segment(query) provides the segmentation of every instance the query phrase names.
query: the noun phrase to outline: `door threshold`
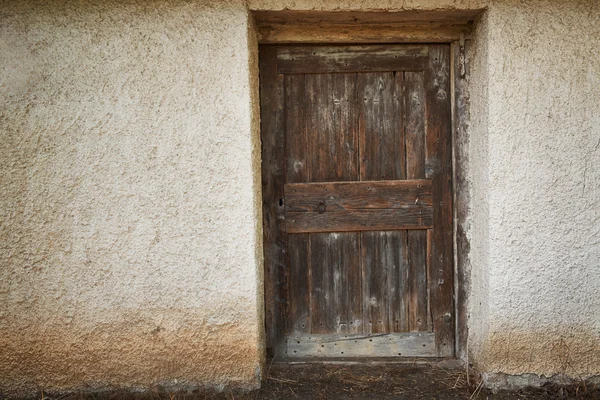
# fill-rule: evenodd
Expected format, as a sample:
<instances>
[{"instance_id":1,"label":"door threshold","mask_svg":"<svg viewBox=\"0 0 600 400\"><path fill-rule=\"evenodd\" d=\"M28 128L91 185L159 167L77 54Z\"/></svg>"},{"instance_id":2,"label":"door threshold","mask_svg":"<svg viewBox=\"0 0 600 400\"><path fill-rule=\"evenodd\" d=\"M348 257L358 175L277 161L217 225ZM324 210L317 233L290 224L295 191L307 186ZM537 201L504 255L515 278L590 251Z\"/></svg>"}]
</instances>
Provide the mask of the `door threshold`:
<instances>
[{"instance_id":1,"label":"door threshold","mask_svg":"<svg viewBox=\"0 0 600 400\"><path fill-rule=\"evenodd\" d=\"M275 364L278 365L303 365L312 364L335 365L427 365L437 366L441 368L450 369L455 369L462 368L463 364L461 360L454 358L430 357L359 357L354 358L350 357L342 357L338 358L330 357L287 357L285 358L272 358L267 361L267 365Z\"/></svg>"}]
</instances>

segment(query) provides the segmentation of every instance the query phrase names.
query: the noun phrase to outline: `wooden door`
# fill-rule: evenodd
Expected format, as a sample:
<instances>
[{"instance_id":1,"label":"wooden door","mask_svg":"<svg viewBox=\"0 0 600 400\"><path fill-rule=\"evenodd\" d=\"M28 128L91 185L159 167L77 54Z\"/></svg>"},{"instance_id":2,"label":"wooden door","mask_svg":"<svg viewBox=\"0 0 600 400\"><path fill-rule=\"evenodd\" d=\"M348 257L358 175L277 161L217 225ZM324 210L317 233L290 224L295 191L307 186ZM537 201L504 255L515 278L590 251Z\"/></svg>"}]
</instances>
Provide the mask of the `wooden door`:
<instances>
[{"instance_id":1,"label":"wooden door","mask_svg":"<svg viewBox=\"0 0 600 400\"><path fill-rule=\"evenodd\" d=\"M449 45L371 45L367 46L261 46L260 53L263 216L265 260L265 292L267 345L270 355L277 357L445 357L454 355L454 344L450 88L449 79Z\"/></svg>"}]
</instances>

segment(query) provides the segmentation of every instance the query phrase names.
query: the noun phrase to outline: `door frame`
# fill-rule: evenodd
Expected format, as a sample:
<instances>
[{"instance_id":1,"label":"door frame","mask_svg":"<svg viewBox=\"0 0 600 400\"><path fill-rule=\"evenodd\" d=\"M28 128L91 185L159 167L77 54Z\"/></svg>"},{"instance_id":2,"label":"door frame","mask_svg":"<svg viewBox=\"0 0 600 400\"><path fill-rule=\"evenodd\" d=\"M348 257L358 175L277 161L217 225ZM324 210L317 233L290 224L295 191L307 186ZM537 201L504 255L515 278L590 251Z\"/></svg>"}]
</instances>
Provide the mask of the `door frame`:
<instances>
[{"instance_id":1,"label":"door frame","mask_svg":"<svg viewBox=\"0 0 600 400\"><path fill-rule=\"evenodd\" d=\"M451 125L452 165L453 227L455 346L455 358L468 359L468 316L467 303L470 290L470 273L469 240L467 236L467 225L469 200L467 173L469 132L468 125L470 119L468 86L469 66L467 56L470 45L470 35L473 22L485 10L408 12L340 12L298 11L251 11L250 24L256 35L256 55L260 44L382 44L405 43L446 43L450 45Z\"/></svg>"}]
</instances>

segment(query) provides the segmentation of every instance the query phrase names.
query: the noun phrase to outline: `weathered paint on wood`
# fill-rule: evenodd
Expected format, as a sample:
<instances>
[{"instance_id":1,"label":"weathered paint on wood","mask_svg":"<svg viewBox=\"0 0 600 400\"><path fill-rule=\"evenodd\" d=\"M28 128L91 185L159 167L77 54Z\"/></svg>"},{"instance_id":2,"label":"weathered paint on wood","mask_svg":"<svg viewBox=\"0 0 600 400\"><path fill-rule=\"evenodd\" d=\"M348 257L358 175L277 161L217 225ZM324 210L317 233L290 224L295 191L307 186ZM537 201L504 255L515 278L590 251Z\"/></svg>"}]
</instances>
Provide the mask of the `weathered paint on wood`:
<instances>
[{"instance_id":1,"label":"weathered paint on wood","mask_svg":"<svg viewBox=\"0 0 600 400\"><path fill-rule=\"evenodd\" d=\"M277 71L281 74L287 74L306 73L317 74L355 72L359 71L366 72L400 71L405 70L424 70L428 65L428 47L420 45L391 45L379 46L373 45L371 46L331 46L283 47L278 50L277 59Z\"/></svg>"},{"instance_id":2,"label":"weathered paint on wood","mask_svg":"<svg viewBox=\"0 0 600 400\"><path fill-rule=\"evenodd\" d=\"M287 337L287 355L293 357L319 357L328 358L332 357L339 358L364 357L427 357L436 355L435 338L434 333L386 333L388 334L360 335L350 335L320 334Z\"/></svg>"}]
</instances>

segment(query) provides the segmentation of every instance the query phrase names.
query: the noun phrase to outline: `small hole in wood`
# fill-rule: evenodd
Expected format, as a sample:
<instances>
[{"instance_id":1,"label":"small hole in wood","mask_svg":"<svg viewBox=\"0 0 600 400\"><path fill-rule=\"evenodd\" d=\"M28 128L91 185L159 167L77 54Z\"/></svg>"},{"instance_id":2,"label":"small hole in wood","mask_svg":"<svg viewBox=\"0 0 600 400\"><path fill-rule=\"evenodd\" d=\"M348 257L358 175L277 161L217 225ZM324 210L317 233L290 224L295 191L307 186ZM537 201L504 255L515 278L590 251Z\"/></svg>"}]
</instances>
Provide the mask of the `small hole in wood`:
<instances>
[{"instance_id":1,"label":"small hole in wood","mask_svg":"<svg viewBox=\"0 0 600 400\"><path fill-rule=\"evenodd\" d=\"M324 347L324 345L321 345L321 347Z\"/></svg>"},{"instance_id":2,"label":"small hole in wood","mask_svg":"<svg viewBox=\"0 0 600 400\"><path fill-rule=\"evenodd\" d=\"M372 339L369 339L370 342L372 342Z\"/></svg>"},{"instance_id":3,"label":"small hole in wood","mask_svg":"<svg viewBox=\"0 0 600 400\"><path fill-rule=\"evenodd\" d=\"M426 347L426 345L424 344L421 346Z\"/></svg>"},{"instance_id":4,"label":"small hole in wood","mask_svg":"<svg viewBox=\"0 0 600 400\"><path fill-rule=\"evenodd\" d=\"M295 351L294 349L294 353L297 353L296 349Z\"/></svg>"},{"instance_id":5,"label":"small hole in wood","mask_svg":"<svg viewBox=\"0 0 600 400\"><path fill-rule=\"evenodd\" d=\"M300 341L297 341L298 344L300 344Z\"/></svg>"},{"instance_id":6,"label":"small hole in wood","mask_svg":"<svg viewBox=\"0 0 600 400\"><path fill-rule=\"evenodd\" d=\"M401 356L401 353L398 353L398 356Z\"/></svg>"},{"instance_id":7,"label":"small hole in wood","mask_svg":"<svg viewBox=\"0 0 600 400\"><path fill-rule=\"evenodd\" d=\"M279 200L279 205L280 207L283 206L283 200L281 197Z\"/></svg>"},{"instance_id":8,"label":"small hole in wood","mask_svg":"<svg viewBox=\"0 0 600 400\"><path fill-rule=\"evenodd\" d=\"M344 354L344 352L341 352L341 354Z\"/></svg>"}]
</instances>

